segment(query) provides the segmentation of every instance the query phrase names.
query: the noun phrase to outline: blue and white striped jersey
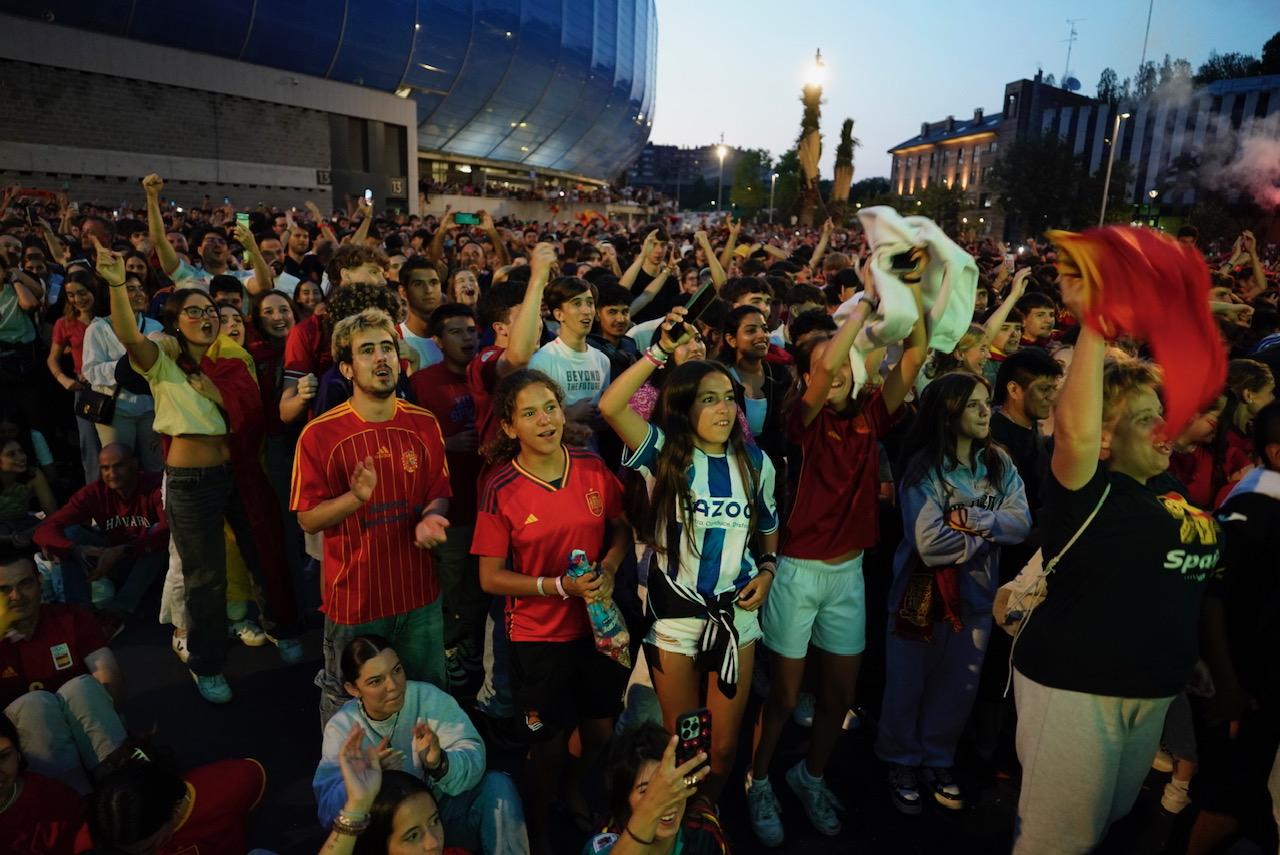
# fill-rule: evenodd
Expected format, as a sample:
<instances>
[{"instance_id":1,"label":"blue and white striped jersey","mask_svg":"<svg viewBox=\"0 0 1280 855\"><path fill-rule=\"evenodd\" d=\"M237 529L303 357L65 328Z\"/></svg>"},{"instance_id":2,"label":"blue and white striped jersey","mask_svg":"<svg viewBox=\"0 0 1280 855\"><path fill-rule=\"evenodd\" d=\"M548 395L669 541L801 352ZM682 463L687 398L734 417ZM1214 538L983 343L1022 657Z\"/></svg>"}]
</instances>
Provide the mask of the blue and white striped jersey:
<instances>
[{"instance_id":1,"label":"blue and white striped jersey","mask_svg":"<svg viewBox=\"0 0 1280 855\"><path fill-rule=\"evenodd\" d=\"M757 573L748 546L750 522L754 515L758 534L771 534L779 528L774 496L775 471L769 458L759 448L747 446L746 450L753 468L759 473L756 495L749 499L747 485L743 484L735 454L709 455L695 448L689 475L689 485L693 498L692 521L684 511L674 525L674 534L679 539L678 564L669 559L661 560L669 577L680 585L713 597L730 590L740 590ZM635 451L624 456L623 465L640 472L651 486L665 440L663 431L651 423L644 441ZM665 546L668 528L662 525L657 533L659 546ZM693 546L685 533L685 525L694 525Z\"/></svg>"}]
</instances>

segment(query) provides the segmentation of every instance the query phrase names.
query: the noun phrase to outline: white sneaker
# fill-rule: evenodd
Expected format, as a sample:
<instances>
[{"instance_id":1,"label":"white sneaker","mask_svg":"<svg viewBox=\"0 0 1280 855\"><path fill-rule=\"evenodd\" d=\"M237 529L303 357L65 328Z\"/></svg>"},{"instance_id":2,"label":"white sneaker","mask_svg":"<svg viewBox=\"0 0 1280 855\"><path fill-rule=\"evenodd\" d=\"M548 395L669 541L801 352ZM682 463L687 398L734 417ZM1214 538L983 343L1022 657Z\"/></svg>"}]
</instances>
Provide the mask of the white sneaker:
<instances>
[{"instance_id":1,"label":"white sneaker","mask_svg":"<svg viewBox=\"0 0 1280 855\"><path fill-rule=\"evenodd\" d=\"M194 672L190 672L202 698L213 704L225 704L231 701L233 695L225 678L222 674L209 676L199 675Z\"/></svg>"},{"instance_id":2,"label":"white sneaker","mask_svg":"<svg viewBox=\"0 0 1280 855\"><path fill-rule=\"evenodd\" d=\"M1154 756L1151 767L1155 771L1163 773L1169 773L1173 770L1175 763L1174 759L1170 753L1161 747Z\"/></svg>"},{"instance_id":3,"label":"white sneaker","mask_svg":"<svg viewBox=\"0 0 1280 855\"><path fill-rule=\"evenodd\" d=\"M956 782L949 768L924 768L922 776L927 785L931 786L937 803L950 810L961 810L966 806L962 791Z\"/></svg>"},{"instance_id":4,"label":"white sneaker","mask_svg":"<svg viewBox=\"0 0 1280 855\"><path fill-rule=\"evenodd\" d=\"M800 692L797 697L797 702L793 714L793 720L799 726L808 728L812 727L815 715L816 699L812 693Z\"/></svg>"},{"instance_id":5,"label":"white sneaker","mask_svg":"<svg viewBox=\"0 0 1280 855\"><path fill-rule=\"evenodd\" d=\"M827 836L835 836L841 832L841 823L835 811L843 811L844 807L827 787L822 779L813 780L804 768L805 761L801 760L786 772L786 781L801 803L811 823L815 829Z\"/></svg>"},{"instance_id":6,"label":"white sneaker","mask_svg":"<svg viewBox=\"0 0 1280 855\"><path fill-rule=\"evenodd\" d=\"M172 637L171 646L173 650L183 664L186 664L189 658L189 652L187 648L187 639L185 635L180 635L175 632Z\"/></svg>"},{"instance_id":7,"label":"white sneaker","mask_svg":"<svg viewBox=\"0 0 1280 855\"><path fill-rule=\"evenodd\" d=\"M268 637L264 630L255 622L249 619L245 619L229 624L228 629L229 638L238 638L245 646L256 647L265 645L268 641Z\"/></svg>"},{"instance_id":8,"label":"white sneaker","mask_svg":"<svg viewBox=\"0 0 1280 855\"><path fill-rule=\"evenodd\" d=\"M752 830L763 845L770 847L780 846L784 841L784 830L780 818L781 808L768 780L756 782L748 772L746 784L746 792Z\"/></svg>"},{"instance_id":9,"label":"white sneaker","mask_svg":"<svg viewBox=\"0 0 1280 855\"><path fill-rule=\"evenodd\" d=\"M1189 781L1172 780L1165 785L1161 800L1162 809L1172 814L1178 814L1192 802L1189 795Z\"/></svg>"},{"instance_id":10,"label":"white sneaker","mask_svg":"<svg viewBox=\"0 0 1280 855\"><path fill-rule=\"evenodd\" d=\"M854 731L861 729L862 719L858 708L850 708L846 714L842 727L843 731Z\"/></svg>"}]
</instances>

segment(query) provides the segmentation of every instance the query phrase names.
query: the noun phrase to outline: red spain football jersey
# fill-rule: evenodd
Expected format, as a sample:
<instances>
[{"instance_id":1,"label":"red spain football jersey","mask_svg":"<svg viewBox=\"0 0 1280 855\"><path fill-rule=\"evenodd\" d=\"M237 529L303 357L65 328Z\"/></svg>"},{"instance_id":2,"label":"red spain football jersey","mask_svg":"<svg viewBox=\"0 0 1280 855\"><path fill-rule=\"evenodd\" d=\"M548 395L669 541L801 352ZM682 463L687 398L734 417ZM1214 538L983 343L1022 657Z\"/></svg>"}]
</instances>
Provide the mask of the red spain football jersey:
<instances>
[{"instance_id":1,"label":"red spain football jersey","mask_svg":"<svg viewBox=\"0 0 1280 855\"><path fill-rule=\"evenodd\" d=\"M334 623L350 625L404 613L435 601L439 591L430 551L415 546L415 529L425 507L434 499L451 495L442 436L436 417L422 408L397 399L394 417L386 422L365 422L347 401L308 423L298 440L292 483L291 509L302 512L349 491L349 476L358 461L373 457L378 481L370 500L336 526L324 530L323 611Z\"/></svg>"},{"instance_id":2,"label":"red spain football jersey","mask_svg":"<svg viewBox=\"0 0 1280 855\"><path fill-rule=\"evenodd\" d=\"M446 438L476 427L474 400L465 374L455 374L446 363L442 362L413 373L410 378L410 386L418 404L437 417L443 434ZM449 520L453 526L473 526L477 502L478 482L482 461L478 451L446 452L453 495L450 503Z\"/></svg>"},{"instance_id":3,"label":"red spain football jersey","mask_svg":"<svg viewBox=\"0 0 1280 855\"><path fill-rule=\"evenodd\" d=\"M36 628L31 638L19 642L0 637L0 710L22 695L35 690L55 692L71 679L89 673L83 661L88 655L107 646L107 641L97 621L88 609L75 605L49 603L40 605Z\"/></svg>"},{"instance_id":4,"label":"red spain football jersey","mask_svg":"<svg viewBox=\"0 0 1280 855\"><path fill-rule=\"evenodd\" d=\"M804 427L800 407L793 410L787 422L787 439L801 448L802 460L789 514L784 525L780 546L780 554L799 559L830 560L856 549L866 549L876 544L878 538L879 488L879 437L895 422L884 403L881 393L876 391L850 414L840 415L824 405L808 428Z\"/></svg>"},{"instance_id":5,"label":"red spain football jersey","mask_svg":"<svg viewBox=\"0 0 1280 855\"><path fill-rule=\"evenodd\" d=\"M511 570L530 576L557 577L566 573L570 551L581 548L593 564L605 553L608 522L623 515L621 484L600 458L588 450L566 447L565 468L557 487L532 475L514 461L496 470L482 493L471 551L478 556L509 558ZM565 600L551 592L551 596L507 598L506 611L509 636L514 641L568 641L591 635L584 599L576 598ZM554 592L554 583L549 579L543 589Z\"/></svg>"}]
</instances>

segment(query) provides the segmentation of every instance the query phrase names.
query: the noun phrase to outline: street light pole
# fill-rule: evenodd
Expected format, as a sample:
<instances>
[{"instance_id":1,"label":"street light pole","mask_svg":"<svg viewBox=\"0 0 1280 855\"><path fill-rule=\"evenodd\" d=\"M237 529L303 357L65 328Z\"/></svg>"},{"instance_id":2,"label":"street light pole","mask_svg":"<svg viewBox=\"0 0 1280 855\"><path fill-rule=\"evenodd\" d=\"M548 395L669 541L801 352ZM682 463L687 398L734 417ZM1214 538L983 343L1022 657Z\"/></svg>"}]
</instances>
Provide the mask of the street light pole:
<instances>
[{"instance_id":1,"label":"street light pole","mask_svg":"<svg viewBox=\"0 0 1280 855\"><path fill-rule=\"evenodd\" d=\"M723 166L726 153L726 147L722 142L716 149L719 162L718 182L716 206L718 210L723 210L722 199L723 175Z\"/></svg>"},{"instance_id":2,"label":"street light pole","mask_svg":"<svg viewBox=\"0 0 1280 855\"><path fill-rule=\"evenodd\" d=\"M774 221L774 192L778 175L776 172L771 174L770 202L769 203L769 224L772 225Z\"/></svg>"},{"instance_id":3,"label":"street light pole","mask_svg":"<svg viewBox=\"0 0 1280 855\"><path fill-rule=\"evenodd\" d=\"M1099 221L1098 226L1104 225L1109 192L1109 188L1116 149L1119 143L1119 131L1122 120L1129 118L1131 114L1125 111L1116 115L1113 125L1113 129L1104 183Z\"/></svg>"}]
</instances>

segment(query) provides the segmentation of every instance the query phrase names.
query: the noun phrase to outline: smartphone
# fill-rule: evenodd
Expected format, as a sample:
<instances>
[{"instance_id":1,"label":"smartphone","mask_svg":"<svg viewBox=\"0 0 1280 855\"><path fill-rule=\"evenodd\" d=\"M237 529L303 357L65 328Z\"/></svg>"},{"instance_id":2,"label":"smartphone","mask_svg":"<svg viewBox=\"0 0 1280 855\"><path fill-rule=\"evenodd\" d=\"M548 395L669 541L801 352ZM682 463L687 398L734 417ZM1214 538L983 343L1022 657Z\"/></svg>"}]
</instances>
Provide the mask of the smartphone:
<instances>
[{"instance_id":1,"label":"smartphone","mask_svg":"<svg viewBox=\"0 0 1280 855\"><path fill-rule=\"evenodd\" d=\"M674 759L677 765L682 765L693 759L697 754L702 753L709 758L711 750L712 717L710 711L704 707L678 716L675 723L678 740Z\"/></svg>"},{"instance_id":2,"label":"smartphone","mask_svg":"<svg viewBox=\"0 0 1280 855\"><path fill-rule=\"evenodd\" d=\"M672 339L677 340L684 335L684 328L701 317L716 298L717 294L712 282L708 280L703 282L698 289L690 296L685 305L686 311L685 322L678 325L673 325L671 332Z\"/></svg>"},{"instance_id":3,"label":"smartphone","mask_svg":"<svg viewBox=\"0 0 1280 855\"><path fill-rule=\"evenodd\" d=\"M480 224L480 218L477 214L460 212L454 214L453 220L456 225L475 226Z\"/></svg>"},{"instance_id":4,"label":"smartphone","mask_svg":"<svg viewBox=\"0 0 1280 855\"><path fill-rule=\"evenodd\" d=\"M366 188L364 191L364 199L366 203L371 205L373 201L373 194L371 188Z\"/></svg>"},{"instance_id":5,"label":"smartphone","mask_svg":"<svg viewBox=\"0 0 1280 855\"><path fill-rule=\"evenodd\" d=\"M229 196L224 195L223 200L223 204L230 204L231 200Z\"/></svg>"},{"instance_id":6,"label":"smartphone","mask_svg":"<svg viewBox=\"0 0 1280 855\"><path fill-rule=\"evenodd\" d=\"M246 228L246 229L250 227L250 218L248 213L244 212L238 212L236 215L236 219L237 225L240 225Z\"/></svg>"}]
</instances>

